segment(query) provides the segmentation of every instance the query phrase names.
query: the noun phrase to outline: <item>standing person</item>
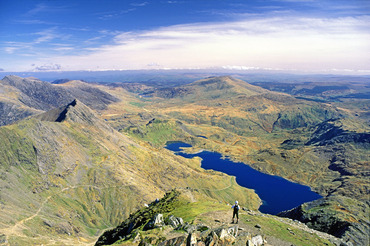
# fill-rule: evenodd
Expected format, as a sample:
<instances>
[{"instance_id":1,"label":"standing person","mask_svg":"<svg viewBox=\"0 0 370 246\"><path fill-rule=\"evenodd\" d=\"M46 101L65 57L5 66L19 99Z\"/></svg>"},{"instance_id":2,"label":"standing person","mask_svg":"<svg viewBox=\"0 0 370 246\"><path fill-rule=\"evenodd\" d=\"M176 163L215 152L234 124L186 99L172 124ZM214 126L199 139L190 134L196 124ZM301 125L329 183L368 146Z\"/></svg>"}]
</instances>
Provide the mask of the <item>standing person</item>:
<instances>
[{"instance_id":1,"label":"standing person","mask_svg":"<svg viewBox=\"0 0 370 246\"><path fill-rule=\"evenodd\" d=\"M232 223L234 223L234 218L235 216L237 220L236 223L238 223L239 216L238 215L240 207L238 204L238 201L235 201L235 204L232 206L233 210L233 214Z\"/></svg>"}]
</instances>

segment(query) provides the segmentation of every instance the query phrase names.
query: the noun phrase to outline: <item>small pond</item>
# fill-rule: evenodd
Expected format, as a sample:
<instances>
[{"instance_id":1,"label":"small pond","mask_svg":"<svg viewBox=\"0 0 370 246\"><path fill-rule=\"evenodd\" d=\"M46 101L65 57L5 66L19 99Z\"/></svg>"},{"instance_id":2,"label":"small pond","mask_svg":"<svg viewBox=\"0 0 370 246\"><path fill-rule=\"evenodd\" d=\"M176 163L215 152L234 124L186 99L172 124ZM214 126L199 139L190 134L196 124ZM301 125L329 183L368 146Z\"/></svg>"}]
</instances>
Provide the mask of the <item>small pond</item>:
<instances>
[{"instance_id":1,"label":"small pond","mask_svg":"<svg viewBox=\"0 0 370 246\"><path fill-rule=\"evenodd\" d=\"M187 154L181 151L181 147L191 147L191 145L181 142L169 142L166 147L168 149L185 158L192 158L196 156L202 158L201 167L207 170L210 169L222 172L236 177L237 183L245 188L254 189L259 196L263 201L263 203L259 209L261 212L271 214L276 214L282 211L291 209L303 203L321 198L321 196L313 191L307 186L301 185L276 176L265 174L254 169L245 164L237 162L234 162L226 158L222 158L222 155L216 152L204 151L193 154Z\"/></svg>"}]
</instances>

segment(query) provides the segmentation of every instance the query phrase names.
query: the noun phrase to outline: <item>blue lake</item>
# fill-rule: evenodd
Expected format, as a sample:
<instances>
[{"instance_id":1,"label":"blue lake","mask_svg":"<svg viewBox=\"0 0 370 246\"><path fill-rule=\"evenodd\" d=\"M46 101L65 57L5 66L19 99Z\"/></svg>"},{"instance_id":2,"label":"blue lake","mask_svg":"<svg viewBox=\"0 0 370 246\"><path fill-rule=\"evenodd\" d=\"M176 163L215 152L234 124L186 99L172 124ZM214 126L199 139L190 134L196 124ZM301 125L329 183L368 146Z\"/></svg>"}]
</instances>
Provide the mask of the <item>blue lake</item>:
<instances>
[{"instance_id":1,"label":"blue lake","mask_svg":"<svg viewBox=\"0 0 370 246\"><path fill-rule=\"evenodd\" d=\"M167 144L166 148L185 158L192 158L196 156L202 158L201 168L210 169L222 172L236 177L237 183L245 188L254 189L259 196L263 201L263 203L259 209L261 212L271 214L276 214L282 211L291 209L303 203L321 198L322 196L312 191L309 187L292 182L277 176L270 175L262 173L242 163L232 161L228 159L222 159L222 155L216 152L203 151L195 154L188 154L181 152L181 147L191 147L191 145L181 142L171 142Z\"/></svg>"}]
</instances>

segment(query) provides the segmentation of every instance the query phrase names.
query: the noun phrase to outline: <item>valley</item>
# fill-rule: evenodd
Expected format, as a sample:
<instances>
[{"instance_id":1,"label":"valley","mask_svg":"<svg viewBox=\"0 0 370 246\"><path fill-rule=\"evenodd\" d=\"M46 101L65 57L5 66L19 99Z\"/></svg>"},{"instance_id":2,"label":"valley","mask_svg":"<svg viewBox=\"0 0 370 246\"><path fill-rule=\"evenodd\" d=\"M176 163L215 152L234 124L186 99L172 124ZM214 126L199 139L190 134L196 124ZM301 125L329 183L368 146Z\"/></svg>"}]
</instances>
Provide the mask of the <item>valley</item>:
<instances>
[{"instance_id":1,"label":"valley","mask_svg":"<svg viewBox=\"0 0 370 246\"><path fill-rule=\"evenodd\" d=\"M257 211L261 201L254 191L239 186L234 178L222 173L201 168L199 158L187 159L175 155L164 147L168 141L182 141L192 145L186 152L195 153L204 150L213 151L238 162L242 162L262 172L283 177L287 179L310 187L325 198L305 204L284 216L300 220L317 230L323 230L355 245L365 245L370 241L365 232L369 230L369 151L370 147L369 104L368 98L318 101L304 99L279 91L272 91L229 76L211 77L184 84L157 88L150 85L137 85L129 87L87 83L82 81L63 81L55 85L37 79L6 76L0 83L0 133L1 139L0 200L1 212L0 239L3 243L23 245L31 244L52 244L56 242L67 245L93 244L104 230L115 227L137 210L175 188L184 190L190 201L231 203L237 200L248 210Z\"/></svg>"}]
</instances>

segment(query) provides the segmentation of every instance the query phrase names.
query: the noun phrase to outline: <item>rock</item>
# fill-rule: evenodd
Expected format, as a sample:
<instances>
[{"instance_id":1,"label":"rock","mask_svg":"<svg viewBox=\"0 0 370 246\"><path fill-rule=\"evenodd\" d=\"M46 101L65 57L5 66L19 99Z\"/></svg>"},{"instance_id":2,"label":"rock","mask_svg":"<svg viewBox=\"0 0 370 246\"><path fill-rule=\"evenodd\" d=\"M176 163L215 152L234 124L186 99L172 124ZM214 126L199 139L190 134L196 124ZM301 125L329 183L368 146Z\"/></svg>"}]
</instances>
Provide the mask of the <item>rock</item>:
<instances>
[{"instance_id":1,"label":"rock","mask_svg":"<svg viewBox=\"0 0 370 246\"><path fill-rule=\"evenodd\" d=\"M352 246L354 245L350 242L342 242L341 241L340 246Z\"/></svg>"},{"instance_id":2,"label":"rock","mask_svg":"<svg viewBox=\"0 0 370 246\"><path fill-rule=\"evenodd\" d=\"M237 237L238 234L238 230L239 228L236 224L235 226L229 227L227 230L228 234L233 235L231 236Z\"/></svg>"},{"instance_id":3,"label":"rock","mask_svg":"<svg viewBox=\"0 0 370 246\"><path fill-rule=\"evenodd\" d=\"M182 230L183 228L187 233L191 233L195 231L197 230L195 229L197 229L195 225L192 225L187 223L183 226Z\"/></svg>"},{"instance_id":4,"label":"rock","mask_svg":"<svg viewBox=\"0 0 370 246\"><path fill-rule=\"evenodd\" d=\"M153 245L149 243L142 240L139 244L139 246L151 246Z\"/></svg>"},{"instance_id":5,"label":"rock","mask_svg":"<svg viewBox=\"0 0 370 246\"><path fill-rule=\"evenodd\" d=\"M173 228L177 229L183 226L184 224L183 219L178 217L176 217L172 215L171 215L165 219L165 224L168 225L172 226Z\"/></svg>"},{"instance_id":6,"label":"rock","mask_svg":"<svg viewBox=\"0 0 370 246\"><path fill-rule=\"evenodd\" d=\"M179 237L173 238L162 242L157 245L159 246L186 246L187 244L186 245L187 237L185 236L181 236Z\"/></svg>"},{"instance_id":7,"label":"rock","mask_svg":"<svg viewBox=\"0 0 370 246\"><path fill-rule=\"evenodd\" d=\"M207 226L202 224L198 224L197 226L196 224L196 230L201 232L206 231L210 229L211 228Z\"/></svg>"},{"instance_id":8,"label":"rock","mask_svg":"<svg viewBox=\"0 0 370 246\"><path fill-rule=\"evenodd\" d=\"M235 237L231 234L229 234L228 229L222 228L215 231L219 239L219 242L223 245L231 245L234 241L235 243ZM229 230L234 234L234 229Z\"/></svg>"},{"instance_id":9,"label":"rock","mask_svg":"<svg viewBox=\"0 0 370 246\"><path fill-rule=\"evenodd\" d=\"M56 232L60 234L68 234L66 235L71 236L73 234L74 230L73 226L70 223L66 222L62 222L57 225L56 226Z\"/></svg>"},{"instance_id":10,"label":"rock","mask_svg":"<svg viewBox=\"0 0 370 246\"><path fill-rule=\"evenodd\" d=\"M202 241L198 241L196 245L197 246L206 246L206 244Z\"/></svg>"},{"instance_id":11,"label":"rock","mask_svg":"<svg viewBox=\"0 0 370 246\"><path fill-rule=\"evenodd\" d=\"M295 235L295 234L292 229L288 227L287 229L291 234Z\"/></svg>"},{"instance_id":12,"label":"rock","mask_svg":"<svg viewBox=\"0 0 370 246\"><path fill-rule=\"evenodd\" d=\"M260 246L264 244L264 241L261 235L256 235L258 236L252 237L251 242L254 244L252 245L259 246Z\"/></svg>"},{"instance_id":13,"label":"rock","mask_svg":"<svg viewBox=\"0 0 370 246\"><path fill-rule=\"evenodd\" d=\"M251 240L247 240L246 245L249 246L255 246L252 242Z\"/></svg>"},{"instance_id":14,"label":"rock","mask_svg":"<svg viewBox=\"0 0 370 246\"><path fill-rule=\"evenodd\" d=\"M190 233L187 238L187 245L190 246L196 245L197 241L197 235L194 233Z\"/></svg>"},{"instance_id":15,"label":"rock","mask_svg":"<svg viewBox=\"0 0 370 246\"><path fill-rule=\"evenodd\" d=\"M217 235L213 230L208 236L206 239L206 242L205 242L207 246L212 246L217 245L219 239Z\"/></svg>"},{"instance_id":16,"label":"rock","mask_svg":"<svg viewBox=\"0 0 370 246\"><path fill-rule=\"evenodd\" d=\"M134 237L133 242L133 243L137 243L141 241L141 238L140 233L136 233L138 234Z\"/></svg>"},{"instance_id":17,"label":"rock","mask_svg":"<svg viewBox=\"0 0 370 246\"><path fill-rule=\"evenodd\" d=\"M1 234L0 237L0 243L2 244L6 244L7 243L6 236L5 234Z\"/></svg>"},{"instance_id":18,"label":"rock","mask_svg":"<svg viewBox=\"0 0 370 246\"><path fill-rule=\"evenodd\" d=\"M228 234L226 230L224 229L223 229L216 231L216 232L220 240L223 240Z\"/></svg>"},{"instance_id":19,"label":"rock","mask_svg":"<svg viewBox=\"0 0 370 246\"><path fill-rule=\"evenodd\" d=\"M165 225L163 218L163 214L156 214L144 227L145 230L161 227Z\"/></svg>"},{"instance_id":20,"label":"rock","mask_svg":"<svg viewBox=\"0 0 370 246\"><path fill-rule=\"evenodd\" d=\"M254 226L259 229L263 228L260 226L262 225L257 224Z\"/></svg>"},{"instance_id":21,"label":"rock","mask_svg":"<svg viewBox=\"0 0 370 246\"><path fill-rule=\"evenodd\" d=\"M237 238L236 236L236 238L234 246L245 246L247 241L250 240L251 240L252 237L250 233L248 232L242 232L240 233L239 234Z\"/></svg>"},{"instance_id":22,"label":"rock","mask_svg":"<svg viewBox=\"0 0 370 246\"><path fill-rule=\"evenodd\" d=\"M43 223L47 226L51 228L53 227L53 223L47 220L44 220Z\"/></svg>"}]
</instances>

